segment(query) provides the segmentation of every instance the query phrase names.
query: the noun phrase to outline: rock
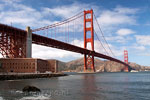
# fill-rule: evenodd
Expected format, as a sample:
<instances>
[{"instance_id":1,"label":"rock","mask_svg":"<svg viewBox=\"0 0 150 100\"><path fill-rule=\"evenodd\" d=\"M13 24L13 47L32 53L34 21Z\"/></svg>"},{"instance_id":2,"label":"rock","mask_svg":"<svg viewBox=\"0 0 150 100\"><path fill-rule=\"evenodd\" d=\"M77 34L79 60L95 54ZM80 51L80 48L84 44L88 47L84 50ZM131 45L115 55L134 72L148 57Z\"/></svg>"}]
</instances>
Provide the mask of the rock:
<instances>
[{"instance_id":1,"label":"rock","mask_svg":"<svg viewBox=\"0 0 150 100\"><path fill-rule=\"evenodd\" d=\"M21 90L24 92L41 92L41 90L34 86L26 86Z\"/></svg>"}]
</instances>

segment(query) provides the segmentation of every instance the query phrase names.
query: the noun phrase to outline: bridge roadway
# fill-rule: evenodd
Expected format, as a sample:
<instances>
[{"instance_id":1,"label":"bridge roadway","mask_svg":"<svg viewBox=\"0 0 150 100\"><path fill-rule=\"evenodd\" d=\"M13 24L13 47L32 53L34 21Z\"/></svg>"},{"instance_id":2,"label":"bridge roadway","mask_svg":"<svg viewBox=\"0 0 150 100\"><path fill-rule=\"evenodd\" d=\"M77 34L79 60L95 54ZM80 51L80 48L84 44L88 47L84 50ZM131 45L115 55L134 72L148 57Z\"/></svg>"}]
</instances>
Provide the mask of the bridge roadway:
<instances>
[{"instance_id":1,"label":"bridge roadway","mask_svg":"<svg viewBox=\"0 0 150 100\"><path fill-rule=\"evenodd\" d=\"M122 61L117 59L103 54L93 51L86 49L73 45L66 43L53 39L42 36L36 34L32 34L32 43L33 43L45 46L56 48L60 49L74 52L82 54L94 54L95 57L97 57L113 61L120 63L126 66L130 66L129 65Z\"/></svg>"},{"instance_id":2,"label":"bridge roadway","mask_svg":"<svg viewBox=\"0 0 150 100\"><path fill-rule=\"evenodd\" d=\"M82 54L94 54L95 57L97 57L105 59L112 61L113 61L117 62L126 66L130 66L129 65L122 61L117 59L103 54L93 51L86 49L73 45L66 43L53 39L39 35L32 33L32 43L41 45L51 47L60 49L74 52ZM13 35L13 32L20 34L22 34L22 36L26 36L27 32L24 30L9 26L8 25L0 24L0 32L4 32L5 30L6 34L8 31L8 33L12 33Z\"/></svg>"}]
</instances>

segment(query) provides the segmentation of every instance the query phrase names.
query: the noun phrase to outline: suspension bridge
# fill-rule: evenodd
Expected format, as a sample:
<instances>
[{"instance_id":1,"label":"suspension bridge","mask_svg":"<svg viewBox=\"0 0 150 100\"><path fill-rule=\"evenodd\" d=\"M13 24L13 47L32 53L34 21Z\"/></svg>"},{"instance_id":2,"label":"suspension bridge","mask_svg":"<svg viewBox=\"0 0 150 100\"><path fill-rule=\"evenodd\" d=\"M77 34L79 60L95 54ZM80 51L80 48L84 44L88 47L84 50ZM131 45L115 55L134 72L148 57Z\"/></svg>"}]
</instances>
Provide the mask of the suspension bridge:
<instances>
[{"instance_id":1,"label":"suspension bridge","mask_svg":"<svg viewBox=\"0 0 150 100\"><path fill-rule=\"evenodd\" d=\"M76 15L69 18L60 22L50 25L35 29L31 29L28 26L26 31L21 29L16 28L8 25L0 24L0 52L4 58L31 58L32 56L32 43L36 44L50 47L64 50L79 53L84 55L84 70L90 70L95 71L94 62L94 57L102 58L105 59L123 64L125 66L124 70L128 72L129 68L127 56L127 52L125 52L125 62L115 58L115 56L106 40L104 35L92 9L90 10L86 10L77 14ZM94 43L96 43L99 45L94 45ZM97 49L94 48L99 48Z\"/></svg>"}]
</instances>

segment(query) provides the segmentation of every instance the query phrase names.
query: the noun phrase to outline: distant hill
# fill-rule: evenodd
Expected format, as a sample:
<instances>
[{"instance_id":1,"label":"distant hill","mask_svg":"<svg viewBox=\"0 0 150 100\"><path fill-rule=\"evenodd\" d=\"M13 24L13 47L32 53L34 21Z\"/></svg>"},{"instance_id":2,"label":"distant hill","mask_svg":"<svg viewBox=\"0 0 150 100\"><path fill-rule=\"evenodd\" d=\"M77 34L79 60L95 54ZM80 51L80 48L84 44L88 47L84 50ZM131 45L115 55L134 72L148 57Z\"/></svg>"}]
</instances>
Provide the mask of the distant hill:
<instances>
[{"instance_id":1,"label":"distant hill","mask_svg":"<svg viewBox=\"0 0 150 100\"><path fill-rule=\"evenodd\" d=\"M105 60L95 59L95 65L96 71L101 72L121 72L123 70L124 66L124 65L114 62ZM58 61L59 71L71 71L78 72L83 71L84 65L84 59L82 58L80 59L74 60L69 62L65 62L67 63L60 61ZM142 66L135 63L129 63L129 66L130 64L132 70L142 71L146 70L150 70L150 67L146 66Z\"/></svg>"}]
</instances>

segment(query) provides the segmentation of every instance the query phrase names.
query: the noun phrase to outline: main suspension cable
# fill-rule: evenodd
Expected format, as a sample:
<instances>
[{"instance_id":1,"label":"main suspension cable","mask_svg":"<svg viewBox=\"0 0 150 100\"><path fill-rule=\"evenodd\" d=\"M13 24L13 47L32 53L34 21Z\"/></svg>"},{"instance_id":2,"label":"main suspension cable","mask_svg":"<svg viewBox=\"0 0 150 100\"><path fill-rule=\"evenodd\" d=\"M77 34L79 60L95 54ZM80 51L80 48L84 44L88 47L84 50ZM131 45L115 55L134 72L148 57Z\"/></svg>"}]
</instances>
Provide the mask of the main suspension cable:
<instances>
[{"instance_id":1,"label":"main suspension cable","mask_svg":"<svg viewBox=\"0 0 150 100\"><path fill-rule=\"evenodd\" d=\"M98 36L95 30L94 31L94 32L100 43L104 49L107 54L108 56L109 54L104 46Z\"/></svg>"},{"instance_id":2,"label":"main suspension cable","mask_svg":"<svg viewBox=\"0 0 150 100\"><path fill-rule=\"evenodd\" d=\"M110 51L114 57L115 57L115 56L111 49L110 50L110 45L109 47L108 43L105 38L102 30L100 26L94 13L93 14L95 19L99 29L101 33L103 38L104 38L104 40L106 43Z\"/></svg>"},{"instance_id":3,"label":"main suspension cable","mask_svg":"<svg viewBox=\"0 0 150 100\"><path fill-rule=\"evenodd\" d=\"M70 22L79 18L83 16L84 15L82 13L84 12L82 12L79 13L69 18L57 23L43 27L36 29L32 30L32 32L34 32L42 30L51 28L62 25L66 23ZM82 14L81 16L80 14L81 14Z\"/></svg>"}]
</instances>

